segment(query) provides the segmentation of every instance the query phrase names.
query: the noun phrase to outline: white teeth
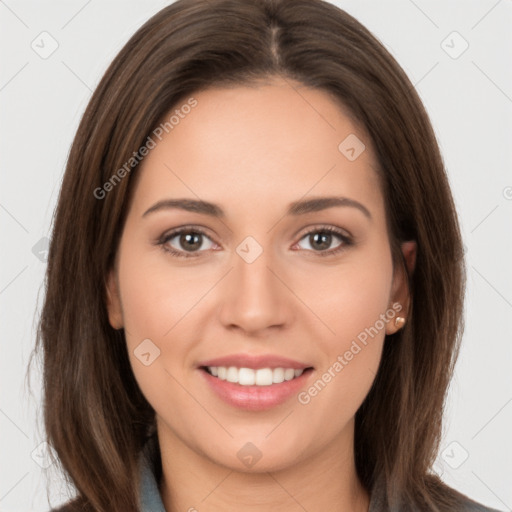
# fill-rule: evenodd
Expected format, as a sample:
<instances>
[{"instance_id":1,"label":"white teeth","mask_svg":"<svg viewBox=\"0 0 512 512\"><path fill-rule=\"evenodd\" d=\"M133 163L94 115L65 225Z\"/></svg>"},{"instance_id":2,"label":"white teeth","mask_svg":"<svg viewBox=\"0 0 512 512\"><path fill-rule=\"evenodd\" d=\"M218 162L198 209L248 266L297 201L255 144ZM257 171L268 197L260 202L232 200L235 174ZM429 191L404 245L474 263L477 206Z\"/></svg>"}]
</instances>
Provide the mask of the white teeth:
<instances>
[{"instance_id":1,"label":"white teeth","mask_svg":"<svg viewBox=\"0 0 512 512\"><path fill-rule=\"evenodd\" d=\"M241 368L238 372L238 380L237 382L242 385L254 385L256 380L256 376L254 370L246 368Z\"/></svg>"},{"instance_id":2,"label":"white teeth","mask_svg":"<svg viewBox=\"0 0 512 512\"><path fill-rule=\"evenodd\" d=\"M287 368L284 373L284 379L288 381L289 380L293 379L295 375L294 370L295 369Z\"/></svg>"},{"instance_id":3,"label":"white teeth","mask_svg":"<svg viewBox=\"0 0 512 512\"><path fill-rule=\"evenodd\" d=\"M272 377L273 383L282 383L285 379L284 380L285 370L282 368L277 368L273 370L273 375Z\"/></svg>"},{"instance_id":4,"label":"white teeth","mask_svg":"<svg viewBox=\"0 0 512 512\"><path fill-rule=\"evenodd\" d=\"M238 369L235 367L229 367L227 370L226 376L226 380L229 382L236 383L238 382Z\"/></svg>"},{"instance_id":5,"label":"white teeth","mask_svg":"<svg viewBox=\"0 0 512 512\"><path fill-rule=\"evenodd\" d=\"M269 368L262 369L257 369L256 371L252 370L253 373L255 373L255 384L259 386L265 386L273 384L273 370Z\"/></svg>"},{"instance_id":6,"label":"white teeth","mask_svg":"<svg viewBox=\"0 0 512 512\"><path fill-rule=\"evenodd\" d=\"M280 383L299 377L303 373L304 369L283 368L281 367L273 369L269 368L263 368L255 370L250 368L224 367L208 367L209 372L220 379L246 386L267 386Z\"/></svg>"}]
</instances>

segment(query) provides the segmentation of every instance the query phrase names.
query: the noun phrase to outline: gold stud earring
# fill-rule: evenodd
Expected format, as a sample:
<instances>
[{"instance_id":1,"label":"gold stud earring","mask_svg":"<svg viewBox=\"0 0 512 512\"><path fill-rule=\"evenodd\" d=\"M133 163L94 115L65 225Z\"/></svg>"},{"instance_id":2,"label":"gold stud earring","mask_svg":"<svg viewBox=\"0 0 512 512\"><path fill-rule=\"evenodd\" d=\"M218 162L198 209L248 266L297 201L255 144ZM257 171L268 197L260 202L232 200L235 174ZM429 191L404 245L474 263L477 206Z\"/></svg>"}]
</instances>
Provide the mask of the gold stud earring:
<instances>
[{"instance_id":1,"label":"gold stud earring","mask_svg":"<svg viewBox=\"0 0 512 512\"><path fill-rule=\"evenodd\" d=\"M405 318L401 317L396 317L395 322L395 326L399 329L400 329L404 326L406 321Z\"/></svg>"}]
</instances>

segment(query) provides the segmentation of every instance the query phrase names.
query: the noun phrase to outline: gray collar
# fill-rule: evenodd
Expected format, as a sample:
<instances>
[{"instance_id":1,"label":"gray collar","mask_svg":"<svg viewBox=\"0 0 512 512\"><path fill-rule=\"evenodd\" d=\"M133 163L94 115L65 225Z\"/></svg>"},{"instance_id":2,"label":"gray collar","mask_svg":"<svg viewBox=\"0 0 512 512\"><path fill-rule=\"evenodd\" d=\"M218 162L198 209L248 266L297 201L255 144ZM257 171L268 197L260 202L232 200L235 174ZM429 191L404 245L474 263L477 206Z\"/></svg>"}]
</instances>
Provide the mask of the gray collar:
<instances>
[{"instance_id":1,"label":"gray collar","mask_svg":"<svg viewBox=\"0 0 512 512\"><path fill-rule=\"evenodd\" d=\"M161 498L155 473L156 459L158 447L157 436L153 435L146 443L140 455L139 462L140 486L140 512L166 512Z\"/></svg>"}]
</instances>

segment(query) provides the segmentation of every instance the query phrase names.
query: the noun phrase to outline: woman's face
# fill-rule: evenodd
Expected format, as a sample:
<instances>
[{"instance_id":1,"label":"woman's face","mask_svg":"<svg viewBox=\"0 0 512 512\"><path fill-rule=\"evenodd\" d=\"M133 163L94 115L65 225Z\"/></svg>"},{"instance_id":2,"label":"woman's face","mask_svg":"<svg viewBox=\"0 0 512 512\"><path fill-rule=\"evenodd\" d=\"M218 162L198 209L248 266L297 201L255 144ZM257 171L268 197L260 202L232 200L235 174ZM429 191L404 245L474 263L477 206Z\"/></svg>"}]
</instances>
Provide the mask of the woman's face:
<instances>
[{"instance_id":1,"label":"woman's face","mask_svg":"<svg viewBox=\"0 0 512 512\"><path fill-rule=\"evenodd\" d=\"M156 412L160 441L168 447L188 451L215 463L245 471L270 471L293 465L322 453L337 453L353 444L353 417L371 387L378 368L385 334L395 332L395 316L406 316L407 294L403 272L393 268L385 217L384 201L375 171L376 161L367 135L358 130L326 93L277 80L272 85L207 90L194 95L197 105L180 111L179 121L161 135L142 162L116 260L116 269L108 279L109 319L114 328L124 327L132 369L141 389ZM280 381L296 374L290 370L306 369L297 379ZM204 366L217 366L217 377L207 373ZM412 247L404 244L405 257L412 258Z\"/></svg>"}]
</instances>

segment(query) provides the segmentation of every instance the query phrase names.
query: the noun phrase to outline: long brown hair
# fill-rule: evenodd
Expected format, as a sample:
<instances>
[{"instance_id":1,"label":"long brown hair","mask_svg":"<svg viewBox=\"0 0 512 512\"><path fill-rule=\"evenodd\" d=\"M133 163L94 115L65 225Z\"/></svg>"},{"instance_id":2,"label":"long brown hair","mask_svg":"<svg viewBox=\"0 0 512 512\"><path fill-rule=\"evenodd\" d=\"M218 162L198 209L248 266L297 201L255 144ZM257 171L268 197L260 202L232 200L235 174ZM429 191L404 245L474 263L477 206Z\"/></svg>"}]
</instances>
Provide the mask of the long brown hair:
<instances>
[{"instance_id":1,"label":"long brown hair","mask_svg":"<svg viewBox=\"0 0 512 512\"><path fill-rule=\"evenodd\" d=\"M344 11L321 0L179 0L154 15L133 35L110 65L91 98L78 129L70 151L55 214L46 275L46 294L37 334L36 351L43 347L44 423L48 441L57 454L67 478L77 490L80 510L136 512L138 500L137 457L154 424L154 411L141 392L131 370L123 331L112 329L107 317L105 279L113 264L137 174L136 162L102 198L98 192L145 142L167 113L198 91L214 86L242 85L277 76L328 92L367 131L378 161L394 263L403 264L399 243L415 239L418 248L415 271L410 277L411 304L405 328L385 339L382 361L375 382L356 415L355 450L357 474L368 491L378 481L384 483L388 507L403 502L412 510L452 510L461 496L430 471L439 447L444 400L460 344L465 276L461 235L445 169L431 124L418 95L408 77L380 42L363 26Z\"/></svg>"}]
</instances>

